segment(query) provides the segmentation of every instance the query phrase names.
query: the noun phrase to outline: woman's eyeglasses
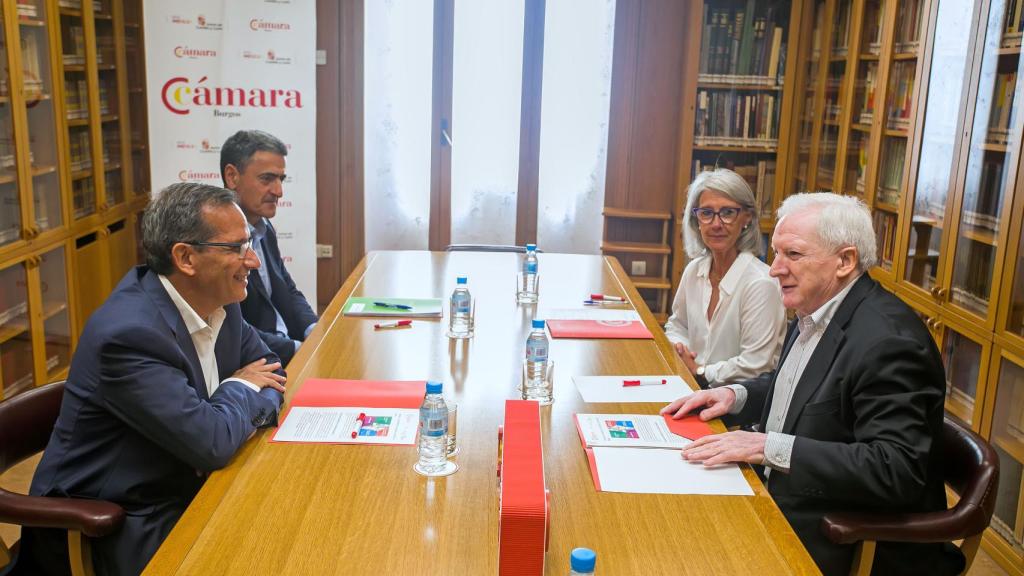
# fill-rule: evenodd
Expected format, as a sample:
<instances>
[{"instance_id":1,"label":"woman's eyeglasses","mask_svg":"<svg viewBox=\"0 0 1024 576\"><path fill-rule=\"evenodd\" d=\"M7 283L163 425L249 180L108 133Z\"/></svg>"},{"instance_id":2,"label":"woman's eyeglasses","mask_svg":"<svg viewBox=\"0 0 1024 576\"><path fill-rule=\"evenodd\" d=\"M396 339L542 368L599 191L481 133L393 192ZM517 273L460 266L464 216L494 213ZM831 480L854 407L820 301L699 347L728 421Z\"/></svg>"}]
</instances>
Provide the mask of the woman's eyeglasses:
<instances>
[{"instance_id":1,"label":"woman's eyeglasses","mask_svg":"<svg viewBox=\"0 0 1024 576\"><path fill-rule=\"evenodd\" d=\"M732 224L743 210L741 208L729 207L722 208L716 211L709 208L698 208L692 208L692 213L697 220L703 224L711 224L717 215L723 224Z\"/></svg>"}]
</instances>

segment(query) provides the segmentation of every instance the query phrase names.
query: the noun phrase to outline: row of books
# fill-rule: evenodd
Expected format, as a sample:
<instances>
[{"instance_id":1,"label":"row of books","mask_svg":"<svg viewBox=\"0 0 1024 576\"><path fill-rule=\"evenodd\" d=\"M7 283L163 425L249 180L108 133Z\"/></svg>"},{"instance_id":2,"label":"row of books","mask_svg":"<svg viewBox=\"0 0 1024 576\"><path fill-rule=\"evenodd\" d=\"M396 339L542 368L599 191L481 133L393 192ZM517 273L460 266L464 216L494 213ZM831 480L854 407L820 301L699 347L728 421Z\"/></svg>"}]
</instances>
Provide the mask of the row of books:
<instances>
[{"instance_id":1,"label":"row of books","mask_svg":"<svg viewBox=\"0 0 1024 576\"><path fill-rule=\"evenodd\" d=\"M863 79L858 78L858 82L861 93L860 112L858 116L858 122L865 124L870 124L873 120L875 104L875 98L878 70L877 62L868 62Z\"/></svg>"},{"instance_id":2,"label":"row of books","mask_svg":"<svg viewBox=\"0 0 1024 576\"><path fill-rule=\"evenodd\" d=\"M36 0L17 0L17 14L20 19L34 19L40 17L39 9L36 4Z\"/></svg>"},{"instance_id":3,"label":"row of books","mask_svg":"<svg viewBox=\"0 0 1024 576\"><path fill-rule=\"evenodd\" d=\"M965 308L983 316L987 313L989 301L988 296L991 289L991 282L995 252L994 247L988 244L976 242L958 243L956 254L954 276L950 292L952 301Z\"/></svg>"},{"instance_id":4,"label":"row of books","mask_svg":"<svg viewBox=\"0 0 1024 576\"><path fill-rule=\"evenodd\" d=\"M983 228L991 231L996 234L999 232L999 217L994 215L978 212L971 210L964 210L961 220L964 225L975 228Z\"/></svg>"},{"instance_id":5,"label":"row of books","mask_svg":"<svg viewBox=\"0 0 1024 576\"><path fill-rule=\"evenodd\" d=\"M993 87L992 105L990 111L987 128L988 132L987 139L988 143L1008 144L1010 140L1010 134L1015 122L1016 113L1015 106L1016 71L998 74Z\"/></svg>"},{"instance_id":6,"label":"row of books","mask_svg":"<svg viewBox=\"0 0 1024 576\"><path fill-rule=\"evenodd\" d=\"M762 160L749 164L738 164L732 160L727 160L713 164L703 164L699 158L694 160L693 167L693 175L695 176L703 171L711 171L718 167L727 168L735 172L747 181L755 195L755 204L759 210L761 218L770 218L771 214L775 184L776 162L771 160Z\"/></svg>"},{"instance_id":7,"label":"row of books","mask_svg":"<svg viewBox=\"0 0 1024 576\"><path fill-rule=\"evenodd\" d=\"M82 10L82 0L58 0L58 7L76 10ZM103 13L103 4L101 0L93 0L92 4L94 13Z\"/></svg>"},{"instance_id":8,"label":"row of books","mask_svg":"<svg viewBox=\"0 0 1024 576\"><path fill-rule=\"evenodd\" d=\"M747 147L773 147L777 144L780 100L774 93L758 93L750 94L731 91L719 91L700 89L697 95L697 107L695 123L695 136L698 143L709 145L735 145Z\"/></svg>"},{"instance_id":9,"label":"row of books","mask_svg":"<svg viewBox=\"0 0 1024 576\"><path fill-rule=\"evenodd\" d=\"M882 211L875 211L873 214L873 222L876 235L876 241L877 257L880 263L885 267L891 268L896 245L897 221L896 215Z\"/></svg>"},{"instance_id":10,"label":"row of books","mask_svg":"<svg viewBox=\"0 0 1024 576\"><path fill-rule=\"evenodd\" d=\"M838 9L835 13L835 18L833 24L833 31L831 39L831 54L838 57L847 55L850 37L851 9L853 2L838 2Z\"/></svg>"},{"instance_id":11,"label":"row of books","mask_svg":"<svg viewBox=\"0 0 1024 576\"><path fill-rule=\"evenodd\" d=\"M902 138L888 138L886 142L878 180L878 190L876 196L876 201L895 206L900 204L901 187L906 154L907 140Z\"/></svg>"},{"instance_id":12,"label":"row of books","mask_svg":"<svg viewBox=\"0 0 1024 576\"><path fill-rule=\"evenodd\" d=\"M865 14L862 26L864 27L862 36L863 42L862 52L875 55L881 54L882 36L882 12L880 4L870 3L865 3Z\"/></svg>"},{"instance_id":13,"label":"row of books","mask_svg":"<svg viewBox=\"0 0 1024 576\"><path fill-rule=\"evenodd\" d=\"M23 85L23 91L26 96L38 95L43 92L43 88L42 57L45 53L44 47L40 46L41 42L39 35L34 32L30 32L22 35L20 42L22 53Z\"/></svg>"},{"instance_id":14,"label":"row of books","mask_svg":"<svg viewBox=\"0 0 1024 576\"><path fill-rule=\"evenodd\" d=\"M92 213L95 211L95 185L92 178L83 178L72 181L72 196L74 211L74 217L77 219Z\"/></svg>"},{"instance_id":15,"label":"row of books","mask_svg":"<svg viewBox=\"0 0 1024 576\"><path fill-rule=\"evenodd\" d=\"M83 78L77 79L68 79L65 84L65 115L68 120L89 118L88 104L88 92L87 81ZM110 92L106 82L100 82L99 89L99 112L101 116L111 113L111 108L109 96Z\"/></svg>"},{"instance_id":16,"label":"row of books","mask_svg":"<svg viewBox=\"0 0 1024 576\"><path fill-rule=\"evenodd\" d=\"M699 69L702 79L711 82L729 82L773 85L783 76L785 57L784 30L779 21L787 16L780 10L776 10L775 3L760 2L747 0L745 6L739 5L735 8L713 6L706 2L704 6Z\"/></svg>"},{"instance_id":17,"label":"row of books","mask_svg":"<svg viewBox=\"0 0 1024 576\"><path fill-rule=\"evenodd\" d=\"M847 168L846 185L848 191L851 182L854 186L853 190L860 196L863 197L866 187L866 180L868 149L868 138L862 136L851 140L848 145L847 150Z\"/></svg>"},{"instance_id":18,"label":"row of books","mask_svg":"<svg viewBox=\"0 0 1024 576\"><path fill-rule=\"evenodd\" d=\"M86 56L85 39L84 28L80 25L71 25L64 28L62 37L63 47L63 52L62 56L64 65L84 65Z\"/></svg>"},{"instance_id":19,"label":"row of books","mask_svg":"<svg viewBox=\"0 0 1024 576\"><path fill-rule=\"evenodd\" d=\"M922 20L922 0L901 0L898 5L894 43L895 53L906 53L917 52L919 45L920 31Z\"/></svg>"},{"instance_id":20,"label":"row of books","mask_svg":"<svg viewBox=\"0 0 1024 576\"><path fill-rule=\"evenodd\" d=\"M71 166L71 171L76 172L92 168L92 160L89 131L84 129L77 130L69 130L69 142Z\"/></svg>"},{"instance_id":21,"label":"row of books","mask_svg":"<svg viewBox=\"0 0 1024 576\"><path fill-rule=\"evenodd\" d=\"M890 129L903 130L908 130L913 109L913 100L916 69L916 62L903 60L893 61L886 105L887 125Z\"/></svg>"},{"instance_id":22,"label":"row of books","mask_svg":"<svg viewBox=\"0 0 1024 576\"><path fill-rule=\"evenodd\" d=\"M1006 175L1005 165L1003 161L990 159L983 162L981 169L981 177L977 186L971 186L970 180L965 188L963 200L964 215L973 214L970 225L987 229L993 232L998 232L998 221L1000 215L1002 192L1005 185Z\"/></svg>"}]
</instances>

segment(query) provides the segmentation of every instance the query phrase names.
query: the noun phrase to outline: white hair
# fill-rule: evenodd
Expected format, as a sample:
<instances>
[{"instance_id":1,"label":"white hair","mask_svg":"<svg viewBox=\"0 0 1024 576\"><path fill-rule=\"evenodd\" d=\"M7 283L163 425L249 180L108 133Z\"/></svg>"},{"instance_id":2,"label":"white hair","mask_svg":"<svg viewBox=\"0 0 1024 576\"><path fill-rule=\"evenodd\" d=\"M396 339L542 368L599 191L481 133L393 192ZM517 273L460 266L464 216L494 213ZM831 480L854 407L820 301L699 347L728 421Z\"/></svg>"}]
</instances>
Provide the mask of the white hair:
<instances>
[{"instance_id":1,"label":"white hair","mask_svg":"<svg viewBox=\"0 0 1024 576\"><path fill-rule=\"evenodd\" d=\"M857 250L859 272L866 271L877 263L876 236L873 227L870 211L863 201L855 197L838 195L829 192L795 194L787 197L777 210L777 219L780 223L787 216L812 212L817 212L817 235L823 247L832 252L836 252L843 248L853 247Z\"/></svg>"},{"instance_id":2,"label":"white hair","mask_svg":"<svg viewBox=\"0 0 1024 576\"><path fill-rule=\"evenodd\" d=\"M690 258L696 258L706 252L707 248L700 234L698 222L691 212L698 205L699 199L704 191L712 190L741 205L751 216L751 222L740 234L736 242L736 249L741 252L749 252L758 257L763 253L758 226L759 216L754 194L746 180L732 170L721 168L712 171L705 171L698 174L688 188L686 205L683 216L683 234L686 251Z\"/></svg>"}]
</instances>

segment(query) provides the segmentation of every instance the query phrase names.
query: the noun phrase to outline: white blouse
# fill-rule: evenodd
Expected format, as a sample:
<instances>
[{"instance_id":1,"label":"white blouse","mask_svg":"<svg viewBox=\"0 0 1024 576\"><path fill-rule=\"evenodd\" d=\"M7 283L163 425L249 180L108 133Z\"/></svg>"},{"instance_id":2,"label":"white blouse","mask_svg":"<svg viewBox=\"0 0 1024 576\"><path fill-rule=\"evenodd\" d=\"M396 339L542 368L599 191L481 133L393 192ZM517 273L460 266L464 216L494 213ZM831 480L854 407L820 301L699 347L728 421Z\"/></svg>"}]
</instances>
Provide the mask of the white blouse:
<instances>
[{"instance_id":1,"label":"white blouse","mask_svg":"<svg viewBox=\"0 0 1024 576\"><path fill-rule=\"evenodd\" d=\"M711 256L705 255L691 261L684 270L672 307L673 314L666 323L666 335L671 342L685 344L696 356L696 364L705 366L705 376L712 386L719 386L753 377L774 368L778 360L785 333L786 317L777 280L769 276L769 266L748 252L741 252L719 284L719 300L709 323L707 317L712 291L709 279Z\"/></svg>"}]
</instances>

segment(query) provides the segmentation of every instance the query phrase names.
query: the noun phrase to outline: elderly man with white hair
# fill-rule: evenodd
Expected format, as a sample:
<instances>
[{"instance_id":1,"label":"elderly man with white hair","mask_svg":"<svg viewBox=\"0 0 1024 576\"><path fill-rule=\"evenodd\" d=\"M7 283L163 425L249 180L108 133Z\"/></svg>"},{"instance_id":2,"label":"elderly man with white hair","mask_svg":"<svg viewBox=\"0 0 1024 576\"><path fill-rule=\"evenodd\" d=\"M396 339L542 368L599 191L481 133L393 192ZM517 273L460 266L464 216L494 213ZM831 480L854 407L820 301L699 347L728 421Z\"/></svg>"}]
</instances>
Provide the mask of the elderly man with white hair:
<instances>
[{"instance_id":1,"label":"elderly man with white hair","mask_svg":"<svg viewBox=\"0 0 1024 576\"><path fill-rule=\"evenodd\" d=\"M796 319L790 324L777 369L737 384L698 392L675 401L661 411L678 417L697 410L703 420L720 417L752 428L702 438L683 449L682 458L709 466L732 462L749 462L763 473L768 490L824 574L848 574L855 549L829 542L819 528L822 516L837 511L924 512L946 509L940 463L945 377L939 353L925 326L913 310L870 278L866 272L876 261L876 244L869 211L859 199L826 193L792 195L779 209L772 244L775 254L770 273L781 285L783 304L796 312ZM879 542L873 572L880 574L956 574L963 568L963 556L952 545Z\"/></svg>"}]
</instances>

